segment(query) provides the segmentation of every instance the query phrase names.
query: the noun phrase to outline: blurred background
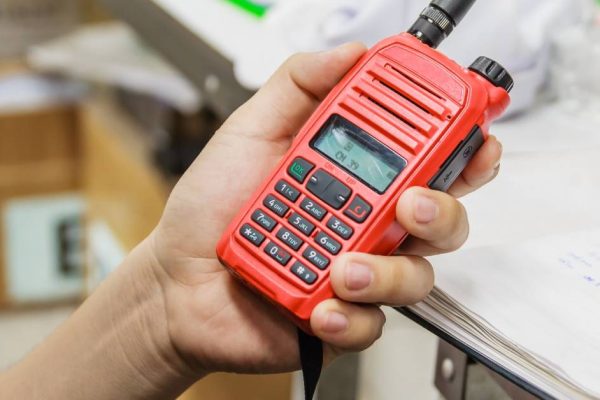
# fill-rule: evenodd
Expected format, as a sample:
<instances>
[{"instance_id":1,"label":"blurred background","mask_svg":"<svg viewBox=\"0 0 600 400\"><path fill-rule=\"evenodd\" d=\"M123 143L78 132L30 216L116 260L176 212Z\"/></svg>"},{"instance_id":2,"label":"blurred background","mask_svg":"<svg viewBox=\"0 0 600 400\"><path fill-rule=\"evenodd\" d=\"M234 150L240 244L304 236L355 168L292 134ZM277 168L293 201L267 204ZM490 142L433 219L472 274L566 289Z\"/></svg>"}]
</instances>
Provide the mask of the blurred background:
<instances>
[{"instance_id":1,"label":"blurred background","mask_svg":"<svg viewBox=\"0 0 600 400\"><path fill-rule=\"evenodd\" d=\"M254 93L285 58L295 52L327 49L354 39L370 44L407 28L427 2L422 0L126 0L0 0L0 370L14 364L61 323L156 225L172 186L227 116ZM600 4L594 0L481 0L441 50L468 66L479 54L493 57L512 72L517 82L509 115L495 128L509 155L576 150L600 145ZM342 358L328 373L320 390L320 399L439 399L434 383L437 338L391 311L387 331L380 343L366 353ZM254 377L224 375L211 376L186 393L183 399L300 399L301 392L297 375Z\"/></svg>"}]
</instances>

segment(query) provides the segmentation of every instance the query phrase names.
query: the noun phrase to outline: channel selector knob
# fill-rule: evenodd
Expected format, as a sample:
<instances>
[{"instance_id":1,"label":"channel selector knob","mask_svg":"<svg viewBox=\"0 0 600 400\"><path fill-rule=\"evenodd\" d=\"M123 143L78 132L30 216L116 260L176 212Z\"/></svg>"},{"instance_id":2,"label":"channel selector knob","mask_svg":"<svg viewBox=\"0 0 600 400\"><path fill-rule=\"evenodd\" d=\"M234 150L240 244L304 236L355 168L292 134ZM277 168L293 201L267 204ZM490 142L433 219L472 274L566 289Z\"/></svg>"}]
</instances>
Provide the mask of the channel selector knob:
<instances>
[{"instance_id":1,"label":"channel selector knob","mask_svg":"<svg viewBox=\"0 0 600 400\"><path fill-rule=\"evenodd\" d=\"M508 72L503 66L491 59L486 57L480 57L468 68L472 71L482 76L496 86L504 89L510 93L514 86L514 80Z\"/></svg>"}]
</instances>

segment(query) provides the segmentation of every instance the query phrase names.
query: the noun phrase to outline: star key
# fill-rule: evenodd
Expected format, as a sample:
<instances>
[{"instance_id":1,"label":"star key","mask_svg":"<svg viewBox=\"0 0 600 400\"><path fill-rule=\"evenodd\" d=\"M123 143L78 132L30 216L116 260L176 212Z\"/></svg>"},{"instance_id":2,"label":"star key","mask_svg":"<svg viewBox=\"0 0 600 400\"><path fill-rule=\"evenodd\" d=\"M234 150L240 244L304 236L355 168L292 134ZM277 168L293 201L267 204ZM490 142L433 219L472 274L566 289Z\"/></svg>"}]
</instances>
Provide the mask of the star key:
<instances>
[{"instance_id":1,"label":"star key","mask_svg":"<svg viewBox=\"0 0 600 400\"><path fill-rule=\"evenodd\" d=\"M257 247L258 247L264 242L265 236L259 232L250 225L245 223L240 230L240 234L248 241Z\"/></svg>"}]
</instances>

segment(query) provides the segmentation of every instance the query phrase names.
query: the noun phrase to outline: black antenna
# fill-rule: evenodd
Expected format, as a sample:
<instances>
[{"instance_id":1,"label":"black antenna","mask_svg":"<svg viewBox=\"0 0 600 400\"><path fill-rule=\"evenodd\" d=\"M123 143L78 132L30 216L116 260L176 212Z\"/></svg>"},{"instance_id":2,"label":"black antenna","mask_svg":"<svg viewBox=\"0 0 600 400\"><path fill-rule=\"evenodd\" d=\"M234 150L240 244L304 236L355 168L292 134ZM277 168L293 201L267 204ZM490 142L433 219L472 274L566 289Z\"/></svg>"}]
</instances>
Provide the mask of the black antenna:
<instances>
[{"instance_id":1,"label":"black antenna","mask_svg":"<svg viewBox=\"0 0 600 400\"><path fill-rule=\"evenodd\" d=\"M428 7L424 9L419 18L409 30L408 32L416 37L424 43L436 49L451 33L454 29L462 20L474 4L476 0L432 0Z\"/></svg>"}]
</instances>

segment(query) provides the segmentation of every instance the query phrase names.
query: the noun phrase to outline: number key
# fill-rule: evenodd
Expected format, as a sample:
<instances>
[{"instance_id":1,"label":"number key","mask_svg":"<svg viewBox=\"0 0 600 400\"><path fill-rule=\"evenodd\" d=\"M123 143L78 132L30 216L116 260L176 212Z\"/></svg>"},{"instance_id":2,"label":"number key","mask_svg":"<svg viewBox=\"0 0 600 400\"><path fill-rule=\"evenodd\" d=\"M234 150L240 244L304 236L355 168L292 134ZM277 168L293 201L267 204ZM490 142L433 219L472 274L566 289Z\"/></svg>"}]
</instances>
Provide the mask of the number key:
<instances>
[{"instance_id":1,"label":"number key","mask_svg":"<svg viewBox=\"0 0 600 400\"><path fill-rule=\"evenodd\" d=\"M309 246L303 253L303 257L320 269L324 270L329 266L330 260L315 249Z\"/></svg>"},{"instance_id":2,"label":"number key","mask_svg":"<svg viewBox=\"0 0 600 400\"><path fill-rule=\"evenodd\" d=\"M315 225L314 225L298 214L294 212L291 216L288 221L295 228L306 235L306 236L310 236L315 229Z\"/></svg>"},{"instance_id":3,"label":"number key","mask_svg":"<svg viewBox=\"0 0 600 400\"><path fill-rule=\"evenodd\" d=\"M296 202L300 195L300 192L295 188L290 185L284 180L280 180L275 187L276 191L292 202Z\"/></svg>"},{"instance_id":4,"label":"number key","mask_svg":"<svg viewBox=\"0 0 600 400\"><path fill-rule=\"evenodd\" d=\"M327 211L310 198L305 198L301 204L301 208L309 214L321 222L327 214Z\"/></svg>"},{"instance_id":5,"label":"number key","mask_svg":"<svg viewBox=\"0 0 600 400\"><path fill-rule=\"evenodd\" d=\"M263 203L265 207L269 208L272 211L276 214L281 217L285 216L289 209L289 207L282 202L278 200L275 196L271 195L267 196Z\"/></svg>"},{"instance_id":6,"label":"number key","mask_svg":"<svg viewBox=\"0 0 600 400\"><path fill-rule=\"evenodd\" d=\"M321 232L317 235L316 240L317 244L332 254L335 255L339 253L342 247L342 245L323 232Z\"/></svg>"},{"instance_id":7,"label":"number key","mask_svg":"<svg viewBox=\"0 0 600 400\"><path fill-rule=\"evenodd\" d=\"M266 230L271 233L277 224L277 222L266 214L266 213L259 209L252 214L252 220L261 226Z\"/></svg>"},{"instance_id":8,"label":"number key","mask_svg":"<svg viewBox=\"0 0 600 400\"><path fill-rule=\"evenodd\" d=\"M335 217L331 217L328 222L327 225L333 232L344 239L350 239L354 232L352 228Z\"/></svg>"},{"instance_id":9,"label":"number key","mask_svg":"<svg viewBox=\"0 0 600 400\"><path fill-rule=\"evenodd\" d=\"M298 250L303 244L304 242L298 237L286 229L281 227L276 236L288 246L294 250Z\"/></svg>"},{"instance_id":10,"label":"number key","mask_svg":"<svg viewBox=\"0 0 600 400\"><path fill-rule=\"evenodd\" d=\"M287 265L291 258L291 255L280 246L270 241L265 248L265 253L269 255L273 259L283 266Z\"/></svg>"}]
</instances>

